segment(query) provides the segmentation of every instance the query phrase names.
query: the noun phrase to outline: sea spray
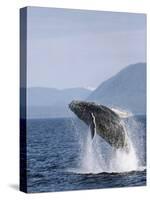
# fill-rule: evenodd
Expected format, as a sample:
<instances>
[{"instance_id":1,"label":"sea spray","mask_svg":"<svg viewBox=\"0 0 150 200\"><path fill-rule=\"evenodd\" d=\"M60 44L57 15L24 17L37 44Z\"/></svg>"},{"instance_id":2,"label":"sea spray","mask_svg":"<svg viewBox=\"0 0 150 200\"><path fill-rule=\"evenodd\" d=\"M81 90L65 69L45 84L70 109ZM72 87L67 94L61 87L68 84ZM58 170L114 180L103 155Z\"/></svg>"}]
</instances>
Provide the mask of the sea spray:
<instances>
[{"instance_id":1,"label":"sea spray","mask_svg":"<svg viewBox=\"0 0 150 200\"><path fill-rule=\"evenodd\" d=\"M129 137L133 143L133 144L135 151L135 152L138 157L138 162L140 167L146 165L146 147L145 143L146 139L145 134L142 133L147 131L146 130L142 122L141 123L141 119L144 119L140 116L138 116L138 118L134 116L135 117L131 117L131 118L126 120L125 122L126 126L129 136ZM140 122L139 120L140 117Z\"/></svg>"},{"instance_id":2,"label":"sea spray","mask_svg":"<svg viewBox=\"0 0 150 200\"><path fill-rule=\"evenodd\" d=\"M136 143L133 143L133 138L131 137L132 133L132 129L134 129L131 124L128 127L128 123L123 123L124 128L126 132L129 148L127 152L125 149L114 149L106 143L107 144L102 144L102 140L95 132L93 140L91 137L90 126L88 129L84 134L82 132L82 135L79 128L78 130L77 124L72 119L72 125L77 127L74 128L79 141L80 151L78 162L78 167L72 171L76 173L99 173L106 172L110 173L114 172L119 173L125 172L134 171L141 169L139 165L139 159L137 155L137 148ZM109 146L109 151L104 151L104 145L105 145Z\"/></svg>"},{"instance_id":3,"label":"sea spray","mask_svg":"<svg viewBox=\"0 0 150 200\"><path fill-rule=\"evenodd\" d=\"M95 137L91 136L91 131L89 126L88 132L85 143L84 144L84 148L83 146L84 151L82 152L83 154L82 156L83 158L81 162L81 169L87 173L99 173L104 171L104 160L101 153L99 147L98 149L98 144L99 146L96 136L97 138L96 129L96 122L95 117L93 113L91 113L92 119L93 119L94 127L93 126L94 132L94 136Z\"/></svg>"},{"instance_id":4,"label":"sea spray","mask_svg":"<svg viewBox=\"0 0 150 200\"><path fill-rule=\"evenodd\" d=\"M119 149L112 149L112 154L109 165L109 170L112 171L117 172L134 171L138 170L138 163L139 165L138 158L136 153L136 149L132 141L131 137L131 133L130 133L128 128L127 123L125 123L122 119L121 123L124 129L125 134L126 138L126 139L128 146L127 148Z\"/></svg>"},{"instance_id":5,"label":"sea spray","mask_svg":"<svg viewBox=\"0 0 150 200\"><path fill-rule=\"evenodd\" d=\"M128 141L130 144L129 150L127 151L123 149L114 149L112 152L112 156L110 160L109 167L109 172L115 172L119 173L123 172L134 171L138 170L138 160L136 155L135 150L131 141Z\"/></svg>"},{"instance_id":6,"label":"sea spray","mask_svg":"<svg viewBox=\"0 0 150 200\"><path fill-rule=\"evenodd\" d=\"M106 172L110 173L114 172L119 173L138 170L138 161L136 153L134 147L130 138L128 138L129 148L127 152L125 149L111 149L111 153L109 156L107 152L106 151L104 155L102 152L102 147L100 143L99 142L98 137L96 134L92 141L91 139L90 132L90 128L89 131L85 140L84 144L81 149L83 149L82 154L82 158L80 168L81 171L85 173L97 173Z\"/></svg>"},{"instance_id":7,"label":"sea spray","mask_svg":"<svg viewBox=\"0 0 150 200\"><path fill-rule=\"evenodd\" d=\"M86 173L100 173L104 171L104 161L101 153L99 148L97 148L97 146L96 133L93 139L91 139L91 135L90 130L89 128L87 136L85 139L84 143L81 144L83 145L81 149L82 149L81 156L82 157L80 167L80 171Z\"/></svg>"},{"instance_id":8,"label":"sea spray","mask_svg":"<svg viewBox=\"0 0 150 200\"><path fill-rule=\"evenodd\" d=\"M100 173L104 171L105 167L103 167L104 163L105 163L103 159L102 154L100 151L99 144L100 146L98 138L95 131L93 139L91 137L91 132L90 127L87 128L83 122L75 118L71 118L70 121L71 128L73 129L76 138L77 137L78 139L78 147L80 150L80 152L78 156L78 163L76 167L77 168L73 168L66 170L76 173L84 174L87 173ZM82 124L84 128L82 129ZM84 132L83 130L84 129ZM96 129L95 130L96 132Z\"/></svg>"}]
</instances>

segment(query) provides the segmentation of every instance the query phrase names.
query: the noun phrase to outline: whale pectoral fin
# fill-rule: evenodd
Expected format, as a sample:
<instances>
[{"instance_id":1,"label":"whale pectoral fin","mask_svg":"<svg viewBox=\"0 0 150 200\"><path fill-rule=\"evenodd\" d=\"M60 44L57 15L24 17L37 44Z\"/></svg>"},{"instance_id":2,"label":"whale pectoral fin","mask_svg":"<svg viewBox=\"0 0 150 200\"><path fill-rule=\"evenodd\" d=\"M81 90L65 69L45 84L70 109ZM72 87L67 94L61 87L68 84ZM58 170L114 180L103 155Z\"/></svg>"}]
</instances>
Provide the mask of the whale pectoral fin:
<instances>
[{"instance_id":1,"label":"whale pectoral fin","mask_svg":"<svg viewBox=\"0 0 150 200\"><path fill-rule=\"evenodd\" d=\"M95 126L94 120L92 120L90 126L91 134L92 140L94 138L95 132L96 127Z\"/></svg>"},{"instance_id":2,"label":"whale pectoral fin","mask_svg":"<svg viewBox=\"0 0 150 200\"><path fill-rule=\"evenodd\" d=\"M90 125L91 135L92 139L93 139L95 134L95 130L92 124Z\"/></svg>"}]
</instances>

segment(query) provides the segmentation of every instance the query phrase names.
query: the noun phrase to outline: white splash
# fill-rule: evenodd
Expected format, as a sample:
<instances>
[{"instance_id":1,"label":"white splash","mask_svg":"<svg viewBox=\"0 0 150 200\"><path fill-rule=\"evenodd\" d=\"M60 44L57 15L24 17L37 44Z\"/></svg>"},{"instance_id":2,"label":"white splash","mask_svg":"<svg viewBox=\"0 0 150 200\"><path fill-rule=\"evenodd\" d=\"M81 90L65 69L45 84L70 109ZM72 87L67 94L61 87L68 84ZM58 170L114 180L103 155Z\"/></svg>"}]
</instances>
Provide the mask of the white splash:
<instances>
[{"instance_id":1,"label":"white splash","mask_svg":"<svg viewBox=\"0 0 150 200\"><path fill-rule=\"evenodd\" d=\"M102 157L102 155L100 151L96 151L99 150L97 147L96 133L94 136L93 141L91 138L91 134L90 129L89 129L85 142L81 145L84 145L81 147L85 150L82 151L82 157L80 167L80 171L86 173L100 173L104 171L103 167L104 161Z\"/></svg>"},{"instance_id":2,"label":"white splash","mask_svg":"<svg viewBox=\"0 0 150 200\"><path fill-rule=\"evenodd\" d=\"M109 172L116 172L120 173L122 172L137 171L139 167L138 164L138 160L135 150L131 141L129 141L129 149L128 153L127 151L123 149L113 150L112 157L110 161L109 170Z\"/></svg>"},{"instance_id":3,"label":"white splash","mask_svg":"<svg viewBox=\"0 0 150 200\"><path fill-rule=\"evenodd\" d=\"M107 152L103 152L102 146L99 140L99 136L96 134L94 134L94 137L92 141L91 136L90 127L87 133L85 134L84 141L82 137L78 137L83 141L80 141L80 147L81 149L79 161L79 167L80 168L72 170L76 173L99 173L106 172L110 173L114 172L119 173L133 171L142 170L145 168L139 165L139 161L136 150L136 144L133 144L129 133L126 126L126 124L123 124L123 125L126 131L127 130L127 134L129 146L129 150L127 151L123 149L114 149L110 146L111 151L110 151L108 156ZM95 128L96 126L96 122L94 116L92 112L93 121L95 124ZM95 130L96 132L96 127Z\"/></svg>"}]
</instances>

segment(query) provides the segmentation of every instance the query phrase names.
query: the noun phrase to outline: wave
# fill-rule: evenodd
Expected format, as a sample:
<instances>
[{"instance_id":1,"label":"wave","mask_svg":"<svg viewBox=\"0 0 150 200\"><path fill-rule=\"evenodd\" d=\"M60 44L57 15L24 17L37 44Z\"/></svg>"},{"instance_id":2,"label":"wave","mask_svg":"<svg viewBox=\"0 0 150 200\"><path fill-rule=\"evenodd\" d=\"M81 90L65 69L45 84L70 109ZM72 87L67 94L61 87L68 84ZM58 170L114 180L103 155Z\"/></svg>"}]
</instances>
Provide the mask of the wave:
<instances>
[{"instance_id":1,"label":"wave","mask_svg":"<svg viewBox=\"0 0 150 200\"><path fill-rule=\"evenodd\" d=\"M128 174L136 172L142 172L146 171L146 166L142 166L138 167L136 170L124 171L119 171L121 172L115 171L100 171L102 170L98 171L94 171L94 172L89 171L85 171L81 169L73 168L67 169L66 172L75 174L84 175L88 175L92 174L90 175L94 174L92 175L108 174L114 175L117 174Z\"/></svg>"}]
</instances>

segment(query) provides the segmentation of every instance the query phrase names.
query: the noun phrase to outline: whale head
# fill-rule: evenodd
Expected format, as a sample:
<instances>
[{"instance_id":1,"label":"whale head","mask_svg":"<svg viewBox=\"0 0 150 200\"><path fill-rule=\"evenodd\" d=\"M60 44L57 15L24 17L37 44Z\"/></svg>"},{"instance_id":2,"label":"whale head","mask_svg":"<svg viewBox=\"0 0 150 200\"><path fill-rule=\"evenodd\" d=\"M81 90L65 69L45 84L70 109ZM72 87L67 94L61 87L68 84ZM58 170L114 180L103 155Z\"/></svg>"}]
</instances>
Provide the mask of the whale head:
<instances>
[{"instance_id":1,"label":"whale head","mask_svg":"<svg viewBox=\"0 0 150 200\"><path fill-rule=\"evenodd\" d=\"M73 100L69 105L70 110L80 119L84 121L87 125L89 125L92 119L92 113L96 111L94 111L96 108L96 104L94 103L90 103L85 101L81 101Z\"/></svg>"}]
</instances>

